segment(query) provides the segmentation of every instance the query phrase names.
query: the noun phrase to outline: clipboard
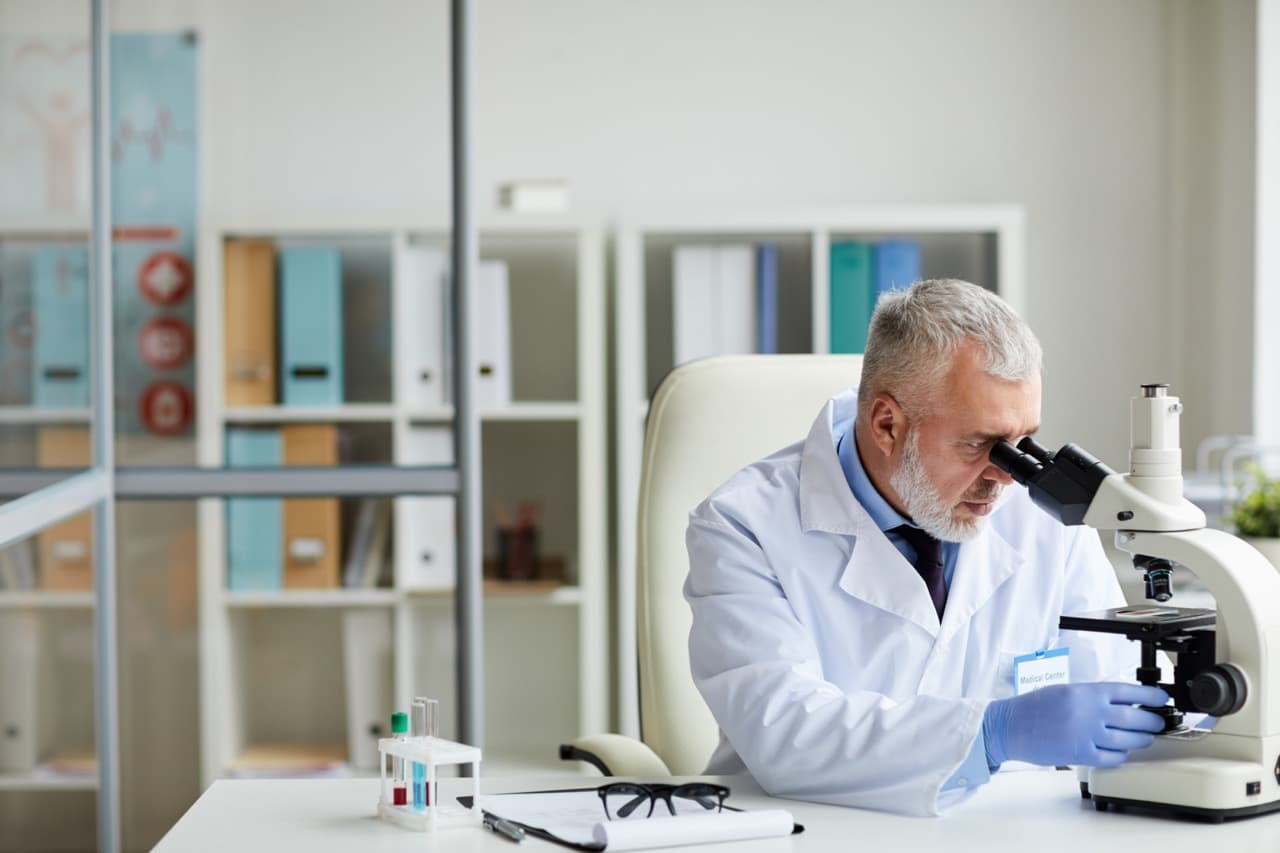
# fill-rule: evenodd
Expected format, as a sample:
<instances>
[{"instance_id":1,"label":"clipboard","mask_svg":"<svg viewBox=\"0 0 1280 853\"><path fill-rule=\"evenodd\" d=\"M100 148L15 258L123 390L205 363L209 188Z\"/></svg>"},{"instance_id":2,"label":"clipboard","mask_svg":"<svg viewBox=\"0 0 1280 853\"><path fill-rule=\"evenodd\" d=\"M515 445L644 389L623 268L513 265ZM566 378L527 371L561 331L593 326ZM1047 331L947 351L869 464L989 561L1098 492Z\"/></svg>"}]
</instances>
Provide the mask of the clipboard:
<instances>
[{"instance_id":1,"label":"clipboard","mask_svg":"<svg viewBox=\"0 0 1280 853\"><path fill-rule=\"evenodd\" d=\"M482 814L485 819L503 819L520 827L528 835L574 850L596 853L606 850L606 845L599 843L586 843L564 838L545 828L533 825L482 808ZM598 786L576 788L510 792L493 796L532 794L545 794L596 793ZM473 798L469 795L457 797L457 801L466 808L472 808ZM792 835L804 832L804 826L793 821ZM721 807L724 811L745 812L746 810L725 804Z\"/></svg>"}]
</instances>

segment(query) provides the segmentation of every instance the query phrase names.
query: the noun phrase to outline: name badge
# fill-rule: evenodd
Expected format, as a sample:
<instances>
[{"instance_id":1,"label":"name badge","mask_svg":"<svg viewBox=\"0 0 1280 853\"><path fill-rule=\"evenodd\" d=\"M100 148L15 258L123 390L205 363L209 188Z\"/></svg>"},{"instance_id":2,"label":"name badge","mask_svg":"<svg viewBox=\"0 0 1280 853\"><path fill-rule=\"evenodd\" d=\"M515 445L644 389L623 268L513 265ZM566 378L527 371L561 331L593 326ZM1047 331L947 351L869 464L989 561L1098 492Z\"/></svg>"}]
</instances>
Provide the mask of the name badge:
<instances>
[{"instance_id":1,"label":"name badge","mask_svg":"<svg viewBox=\"0 0 1280 853\"><path fill-rule=\"evenodd\" d=\"M1014 662L1014 694L1020 695L1048 686L1069 683L1069 647L1060 647L1015 657Z\"/></svg>"}]
</instances>

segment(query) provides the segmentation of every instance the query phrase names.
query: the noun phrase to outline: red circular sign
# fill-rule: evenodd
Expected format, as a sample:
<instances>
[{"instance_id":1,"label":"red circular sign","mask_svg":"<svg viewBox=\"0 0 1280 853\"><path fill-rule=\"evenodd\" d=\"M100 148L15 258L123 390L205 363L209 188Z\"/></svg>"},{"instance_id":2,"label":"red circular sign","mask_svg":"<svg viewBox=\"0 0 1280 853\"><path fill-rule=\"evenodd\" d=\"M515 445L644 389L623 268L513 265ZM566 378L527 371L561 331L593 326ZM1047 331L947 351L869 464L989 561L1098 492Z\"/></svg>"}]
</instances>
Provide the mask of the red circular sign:
<instances>
[{"instance_id":1,"label":"red circular sign","mask_svg":"<svg viewBox=\"0 0 1280 853\"><path fill-rule=\"evenodd\" d=\"M179 367L187 362L192 355L193 343L192 331L182 319L170 317L153 317L142 326L137 337L137 344L139 355L146 364L156 370L167 370Z\"/></svg>"},{"instance_id":2,"label":"red circular sign","mask_svg":"<svg viewBox=\"0 0 1280 853\"><path fill-rule=\"evenodd\" d=\"M144 296L155 305L170 306L179 303L190 293L193 283L193 275L189 261L181 254L169 251L161 251L153 254L143 263L138 272L138 286Z\"/></svg>"},{"instance_id":3,"label":"red circular sign","mask_svg":"<svg viewBox=\"0 0 1280 853\"><path fill-rule=\"evenodd\" d=\"M144 392L139 402L139 416L144 426L153 434L166 437L176 436L184 432L189 426L192 420L193 408L190 393L184 385L173 381L161 380L150 384Z\"/></svg>"}]
</instances>

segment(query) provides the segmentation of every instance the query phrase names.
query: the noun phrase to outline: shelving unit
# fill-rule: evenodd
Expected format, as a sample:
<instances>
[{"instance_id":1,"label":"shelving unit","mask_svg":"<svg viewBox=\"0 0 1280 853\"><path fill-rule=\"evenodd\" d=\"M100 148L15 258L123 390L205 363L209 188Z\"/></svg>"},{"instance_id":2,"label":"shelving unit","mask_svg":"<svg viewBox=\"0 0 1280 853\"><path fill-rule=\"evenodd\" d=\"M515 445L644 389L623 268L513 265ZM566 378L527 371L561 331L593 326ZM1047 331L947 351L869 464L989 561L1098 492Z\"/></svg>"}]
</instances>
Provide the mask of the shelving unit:
<instances>
[{"instance_id":1,"label":"shelving unit","mask_svg":"<svg viewBox=\"0 0 1280 853\"><path fill-rule=\"evenodd\" d=\"M59 546L43 547L46 538L71 539L66 522L9 547L24 550L24 556L4 555L30 565L34 587L0 587L0 691L6 725L28 728L17 740L8 739L0 755L0 792L98 792L98 771L65 772L51 768L49 762L69 750L92 753L94 742L94 640L95 592L91 589L45 588L52 567L42 560ZM66 477L87 468L92 414L87 398L83 406L36 405L32 367L37 345L35 267L36 253L45 248L84 248L87 258L88 230L80 223L53 220L42 223L0 223L0 275L5 289L2 314L5 340L0 345L0 358L9 370L0 381L0 467L28 469L44 463L61 468ZM43 458L43 438L56 432L66 437L71 432L84 432L83 459ZM86 581L92 578L93 543L78 542L79 554L74 558ZM48 802L77 811L94 805L98 797L55 798ZM19 319L24 312L32 316L31 337L23 344ZM87 280L83 324L89 329ZM51 328L63 316L44 318ZM85 533L86 526L76 526L75 534ZM16 575L10 574L5 581L13 584ZM69 524L82 525L78 515Z\"/></svg>"},{"instance_id":2,"label":"shelving unit","mask_svg":"<svg viewBox=\"0 0 1280 853\"><path fill-rule=\"evenodd\" d=\"M651 394L674 363L672 347L672 251L677 245L768 241L778 245L778 352L828 352L830 320L829 261L833 240L908 238L921 242L924 277L960 277L997 291L1019 312L1024 308L1024 216L1019 207L1001 205L966 206L866 206L819 209L643 216L621 222L616 238L615 365L618 499L617 504L617 660L620 731L639 737L635 607L636 516L645 423Z\"/></svg>"},{"instance_id":3,"label":"shelving unit","mask_svg":"<svg viewBox=\"0 0 1280 853\"><path fill-rule=\"evenodd\" d=\"M495 548L493 501L535 500L543 507L542 552L563 562L565 582L554 588L485 585L486 688L486 765L557 767L557 744L583 731L600 731L607 725L606 616L607 516L604 256L601 230L587 222L502 217L480 222L480 258L505 261L509 270L513 398L510 405L480 410L483 453L486 557ZM422 458L450 445L453 405L422 405L411 398L396 373L417 328L407 309L412 276L404 253L412 246L448 249L448 228L442 223L423 225L408 217L383 223L266 221L205 224L198 249L198 457L200 466L221 467L227 427L332 422L361 433L350 442L360 464L450 465L453 458ZM388 630L391 688L386 716L423 692L441 699L445 737L453 737L456 723L453 588L415 588L408 583L412 520L426 501L453 501L449 498L407 496L393 499L391 587L257 592L227 590L225 501L203 498L199 508L199 585L201 684L201 779L205 786L225 773L247 747L280 736L284 719L267 698L279 692L264 658L316 675L314 680L288 676L297 692L292 713L317 717L292 734L321 748L345 739L341 629L353 611ZM244 238L338 247L343 254L344 288L366 287L387 346L380 356L368 340L363 355L347 351L348 371L359 358L362 393L337 406L264 405L227 407L224 395L223 251L226 240ZM493 698L512 688L524 692L519 704ZM520 731L521 743L502 742L505 731Z\"/></svg>"}]
</instances>

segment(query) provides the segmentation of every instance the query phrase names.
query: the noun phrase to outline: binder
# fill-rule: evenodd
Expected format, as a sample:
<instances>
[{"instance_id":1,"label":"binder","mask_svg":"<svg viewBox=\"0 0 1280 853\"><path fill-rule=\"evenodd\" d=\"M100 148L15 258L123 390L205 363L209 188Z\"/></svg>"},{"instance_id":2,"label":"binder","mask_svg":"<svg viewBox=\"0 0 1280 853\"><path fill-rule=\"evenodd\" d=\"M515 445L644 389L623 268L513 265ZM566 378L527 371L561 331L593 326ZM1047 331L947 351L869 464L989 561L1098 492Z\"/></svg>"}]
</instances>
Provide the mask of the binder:
<instances>
[{"instance_id":1,"label":"binder","mask_svg":"<svg viewBox=\"0 0 1280 853\"><path fill-rule=\"evenodd\" d=\"M755 352L760 331L757 308L758 292L755 251L748 245L726 245L722 246L678 246L673 255L673 330L675 364L715 355Z\"/></svg>"},{"instance_id":2,"label":"binder","mask_svg":"<svg viewBox=\"0 0 1280 853\"><path fill-rule=\"evenodd\" d=\"M676 365L717 354L718 327L715 310L717 285L715 248L704 246L677 246L673 254L673 331L674 361Z\"/></svg>"},{"instance_id":3,"label":"binder","mask_svg":"<svg viewBox=\"0 0 1280 853\"><path fill-rule=\"evenodd\" d=\"M10 609L0 615L0 698L0 773L28 773L36 766L38 739L37 698L39 694L39 624L37 615L33 610Z\"/></svg>"},{"instance_id":4,"label":"binder","mask_svg":"<svg viewBox=\"0 0 1280 853\"><path fill-rule=\"evenodd\" d=\"M224 256L225 397L228 406L272 405L277 401L275 249L272 243L264 241L235 240L225 243Z\"/></svg>"},{"instance_id":5,"label":"binder","mask_svg":"<svg viewBox=\"0 0 1280 853\"><path fill-rule=\"evenodd\" d=\"M343 403L344 393L341 255L337 249L323 247L307 246L285 248L280 255L281 354L283 377L282 402L288 405L334 405Z\"/></svg>"},{"instance_id":6,"label":"binder","mask_svg":"<svg viewBox=\"0 0 1280 853\"><path fill-rule=\"evenodd\" d=\"M903 290L921 278L921 250L918 242L907 240L881 241L875 248L875 289L877 295L894 290Z\"/></svg>"},{"instance_id":7,"label":"binder","mask_svg":"<svg viewBox=\"0 0 1280 853\"><path fill-rule=\"evenodd\" d=\"M279 590L283 585L282 540L282 500L274 497L234 497L226 500L227 530L227 586L232 591ZM276 428L229 427L226 432L226 457L228 467L278 467L282 460L281 436Z\"/></svg>"},{"instance_id":8,"label":"binder","mask_svg":"<svg viewBox=\"0 0 1280 853\"><path fill-rule=\"evenodd\" d=\"M756 351L763 354L776 354L778 350L778 264L777 245L766 243L757 246L756 254L757 309L758 315Z\"/></svg>"},{"instance_id":9,"label":"binder","mask_svg":"<svg viewBox=\"0 0 1280 853\"><path fill-rule=\"evenodd\" d=\"M872 266L872 247L866 243L855 241L832 242L830 249L830 352L835 353L861 353L865 351L868 327L875 297Z\"/></svg>"},{"instance_id":10,"label":"binder","mask_svg":"<svg viewBox=\"0 0 1280 853\"><path fill-rule=\"evenodd\" d=\"M757 301L758 297L755 250L752 245L726 245L717 247L716 260L715 317L719 320L715 352L720 355L753 353L757 350L758 322Z\"/></svg>"},{"instance_id":11,"label":"binder","mask_svg":"<svg viewBox=\"0 0 1280 853\"><path fill-rule=\"evenodd\" d=\"M34 406L45 408L72 408L89 406L89 307L88 254L85 248L67 246L41 248L33 256L32 315L35 319L32 367L32 397Z\"/></svg>"},{"instance_id":12,"label":"binder","mask_svg":"<svg viewBox=\"0 0 1280 853\"><path fill-rule=\"evenodd\" d=\"M87 511L45 528L37 536L38 562L41 588L49 590L91 590L93 586L93 512ZM91 464L90 431L83 427L44 427L39 429L37 439L37 463L40 467L85 468Z\"/></svg>"},{"instance_id":13,"label":"binder","mask_svg":"<svg viewBox=\"0 0 1280 853\"><path fill-rule=\"evenodd\" d=\"M450 321L449 284L447 260L444 251L424 246L409 246L401 252L399 271L403 284L399 292L403 301L395 309L399 345L402 355L396 360L398 395L404 405L414 409L433 409L441 407L449 400L449 360L447 356L447 328Z\"/></svg>"},{"instance_id":14,"label":"binder","mask_svg":"<svg viewBox=\"0 0 1280 853\"><path fill-rule=\"evenodd\" d=\"M475 298L472 309L474 335L478 374L474 386L476 405L479 410L503 409L512 403L508 267L503 261L488 261L478 264L475 286Z\"/></svg>"},{"instance_id":15,"label":"binder","mask_svg":"<svg viewBox=\"0 0 1280 853\"><path fill-rule=\"evenodd\" d=\"M394 534L399 586L410 589L450 589L456 584L457 536L456 507L453 498L447 497L406 497L396 499ZM453 442L451 429L444 427L420 427L409 430L404 452L405 463L413 465L451 465L453 461Z\"/></svg>"},{"instance_id":16,"label":"binder","mask_svg":"<svg viewBox=\"0 0 1280 853\"><path fill-rule=\"evenodd\" d=\"M289 588L330 588L339 586L340 534L340 510L338 498L290 498L283 501L283 543L284 587ZM338 428L331 424L294 424L280 427L284 464L288 466L329 467L338 464Z\"/></svg>"},{"instance_id":17,"label":"binder","mask_svg":"<svg viewBox=\"0 0 1280 853\"><path fill-rule=\"evenodd\" d=\"M385 725L393 709L393 640L390 613L384 610L346 610L342 616L346 716L348 736L348 762L353 769L368 771L378 769L378 738L391 736Z\"/></svg>"}]
</instances>

